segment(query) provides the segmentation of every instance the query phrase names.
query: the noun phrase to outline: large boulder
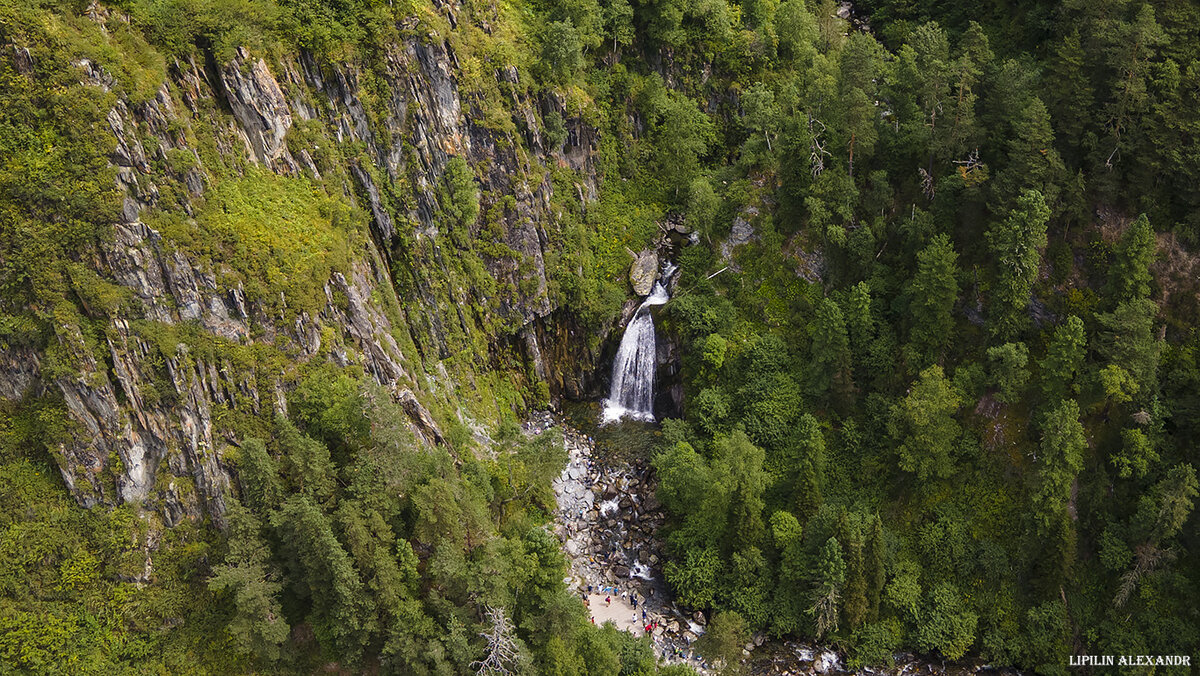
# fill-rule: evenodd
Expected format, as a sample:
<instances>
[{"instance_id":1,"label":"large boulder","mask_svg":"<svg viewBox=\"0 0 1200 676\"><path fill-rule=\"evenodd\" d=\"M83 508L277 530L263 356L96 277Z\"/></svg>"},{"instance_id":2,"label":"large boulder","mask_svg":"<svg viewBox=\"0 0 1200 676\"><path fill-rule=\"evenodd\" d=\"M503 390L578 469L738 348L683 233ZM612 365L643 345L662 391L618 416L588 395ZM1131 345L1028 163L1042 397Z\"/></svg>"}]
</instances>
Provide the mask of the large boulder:
<instances>
[{"instance_id":1,"label":"large boulder","mask_svg":"<svg viewBox=\"0 0 1200 676\"><path fill-rule=\"evenodd\" d=\"M630 251L634 259L630 269L630 281L636 294L640 296L646 296L650 294L657 277L658 267L658 257L654 251L648 249L636 254Z\"/></svg>"}]
</instances>

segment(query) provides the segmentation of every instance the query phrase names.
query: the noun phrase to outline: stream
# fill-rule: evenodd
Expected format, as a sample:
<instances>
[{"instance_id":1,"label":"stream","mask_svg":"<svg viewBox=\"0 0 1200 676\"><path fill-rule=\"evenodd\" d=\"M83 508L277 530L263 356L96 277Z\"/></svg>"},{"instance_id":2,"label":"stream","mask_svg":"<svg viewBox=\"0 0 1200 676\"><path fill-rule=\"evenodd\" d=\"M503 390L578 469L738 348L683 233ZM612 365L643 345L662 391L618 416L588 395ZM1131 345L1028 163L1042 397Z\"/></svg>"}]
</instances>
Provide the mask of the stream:
<instances>
[{"instance_id":1,"label":"stream","mask_svg":"<svg viewBox=\"0 0 1200 676\"><path fill-rule=\"evenodd\" d=\"M552 483L557 505L554 529L569 563L565 583L587 609L594 624L612 623L619 629L650 638L656 656L665 664L684 663L706 676L717 671L692 649L695 641L705 633L707 619L702 611L688 612L674 604L662 573L663 545L657 537L667 518L656 497L654 475L650 462L659 434L653 407L657 348L652 308L669 302L668 286L677 267L667 260L658 272L651 291L635 311L625 330L614 361L609 396L597 405L580 403L568 405L569 421L548 412L536 412L524 423L525 434L535 436L559 427L569 458L560 476ZM794 641L769 641L759 632L742 650L750 674L772 675L845 673L841 656L835 650ZM990 669L985 665L940 665L906 654L896 654L894 668L886 670L862 669L863 673L929 674L967 674Z\"/></svg>"},{"instance_id":2,"label":"stream","mask_svg":"<svg viewBox=\"0 0 1200 676\"><path fill-rule=\"evenodd\" d=\"M568 463L553 485L558 507L554 529L562 544L568 563L567 587L588 607L593 621L599 625L611 620L619 629L645 636L647 626L656 655L665 663L687 663L703 675L711 672L690 646L704 631L705 617L700 613L689 615L672 603L662 576L663 546L653 535L664 525L666 515L654 495L648 463L641 459L611 458L597 451L595 437L582 433L549 412L536 413L525 423L525 433L536 436L556 427L561 430L568 455Z\"/></svg>"},{"instance_id":3,"label":"stream","mask_svg":"<svg viewBox=\"0 0 1200 676\"><path fill-rule=\"evenodd\" d=\"M618 628L642 637L647 624L654 623L649 635L655 653L664 664L685 663L704 676L718 673L696 653L692 644L704 633L707 620L703 612L688 612L675 604L662 574L664 547L656 535L665 523L666 514L654 495L656 485L645 447L630 451L631 437L640 437L645 445L655 443L653 425L629 422L601 427L579 424L594 433L586 435L570 423L575 419L598 419L597 405L575 405L579 408L567 411L569 419L547 412L533 413L524 425L525 434L535 436L556 428L561 430L569 459L560 476L552 484L558 506L553 531L559 538L568 563L567 587L584 603L597 625L611 620ZM896 653L892 668L865 668L857 672L847 671L841 654L829 647L795 640L774 640L759 632L744 647L746 673L764 676L789 676L851 673L908 675L931 674L958 676L981 673L1018 674L1010 669L999 670L978 661L951 663L927 659L908 653ZM639 600L634 610L631 597Z\"/></svg>"}]
</instances>

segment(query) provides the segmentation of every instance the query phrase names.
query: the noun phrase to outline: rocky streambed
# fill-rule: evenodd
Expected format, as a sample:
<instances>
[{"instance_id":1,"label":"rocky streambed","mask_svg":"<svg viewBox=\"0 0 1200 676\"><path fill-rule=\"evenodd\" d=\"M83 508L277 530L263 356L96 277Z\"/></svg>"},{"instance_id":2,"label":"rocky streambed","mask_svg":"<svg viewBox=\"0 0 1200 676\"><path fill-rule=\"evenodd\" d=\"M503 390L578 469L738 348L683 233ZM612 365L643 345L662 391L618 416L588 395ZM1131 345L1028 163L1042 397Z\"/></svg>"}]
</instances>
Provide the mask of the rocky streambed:
<instances>
[{"instance_id":1,"label":"rocky streambed","mask_svg":"<svg viewBox=\"0 0 1200 676\"><path fill-rule=\"evenodd\" d=\"M655 536L667 518L654 493L656 487L652 470L646 461L603 457L597 452L595 440L547 411L533 414L524 425L526 435L536 436L557 427L562 433L569 460L561 475L552 483L558 506L554 528L570 565L565 583L588 607L595 623L611 621L619 628L641 636L648 633L656 653L666 663L686 663L705 676L716 671L695 652L693 644L704 633L707 619L703 613L687 611L674 604L660 570L664 560L663 543ZM759 633L743 649L749 673L776 676L847 673L841 654L828 648L797 641L769 640ZM886 669L864 669L858 673L907 675L926 674L962 675L997 671L980 663L948 663L927 660L909 653L896 654L894 667Z\"/></svg>"},{"instance_id":2,"label":"rocky streambed","mask_svg":"<svg viewBox=\"0 0 1200 676\"><path fill-rule=\"evenodd\" d=\"M688 614L671 601L660 570L663 559L662 543L653 536L665 523L665 514L654 495L650 466L643 461L611 461L597 457L594 440L547 413L538 413L525 424L526 433L537 435L557 426L562 432L569 459L560 477L552 484L559 505L555 528L569 562L568 587L588 604L594 622L612 621L620 628L642 636L648 632L657 655L666 663L686 662L702 673L708 673L708 667L691 646L704 631L706 619L702 613Z\"/></svg>"},{"instance_id":3,"label":"rocky streambed","mask_svg":"<svg viewBox=\"0 0 1200 676\"><path fill-rule=\"evenodd\" d=\"M686 663L702 674L716 673L694 649L693 644L704 633L707 619L702 612L688 612L674 604L662 575L663 545L655 536L667 518L654 494L655 486L651 469L644 460L616 460L598 456L594 439L564 423L553 415L545 412L533 415L525 425L526 434L537 435L557 427L562 432L569 460L560 477L552 483L559 508L554 529L562 544L569 563L567 586L588 604L594 622L612 621L617 627L640 636L648 633L657 655L666 663ZM762 673L823 673L840 671L841 662L836 652L791 643L775 645L770 658L756 661ZM766 643L763 634L745 646L745 656Z\"/></svg>"}]
</instances>

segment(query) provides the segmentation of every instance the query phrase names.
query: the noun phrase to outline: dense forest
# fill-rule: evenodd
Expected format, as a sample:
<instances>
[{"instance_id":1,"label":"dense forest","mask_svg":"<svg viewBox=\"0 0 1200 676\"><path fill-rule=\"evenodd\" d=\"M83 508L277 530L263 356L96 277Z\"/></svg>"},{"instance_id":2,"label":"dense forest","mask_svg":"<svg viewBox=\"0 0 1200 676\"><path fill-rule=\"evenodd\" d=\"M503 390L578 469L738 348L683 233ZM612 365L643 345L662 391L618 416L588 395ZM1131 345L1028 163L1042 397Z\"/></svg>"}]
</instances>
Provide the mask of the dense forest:
<instances>
[{"instance_id":1,"label":"dense forest","mask_svg":"<svg viewBox=\"0 0 1200 676\"><path fill-rule=\"evenodd\" d=\"M1186 0L950 2L790 0L0 0L0 664L18 673L399 673L685 674L688 668L658 666L648 641L592 624L562 582L566 559L548 528L555 502L549 486L567 461L559 438L520 434L522 416L572 397L569 374L586 359L556 348L550 368L528 355L560 334L607 356L630 298L628 252L655 246L667 222L694 242L671 247L680 271L659 330L679 351L682 411L659 425L647 449L667 511L665 579L681 605L712 614L705 648L733 672L751 634L832 644L853 668L890 666L897 651L1061 674L1075 654L1195 655L1200 643L1200 536L1196 515L1200 386L1200 6ZM245 323L211 322L204 295L154 301L119 272L145 243L244 310ZM452 81L464 134L417 136L448 108L399 78L425 72L439 88ZM130 451L161 426L178 432L146 474Z\"/></svg>"}]
</instances>

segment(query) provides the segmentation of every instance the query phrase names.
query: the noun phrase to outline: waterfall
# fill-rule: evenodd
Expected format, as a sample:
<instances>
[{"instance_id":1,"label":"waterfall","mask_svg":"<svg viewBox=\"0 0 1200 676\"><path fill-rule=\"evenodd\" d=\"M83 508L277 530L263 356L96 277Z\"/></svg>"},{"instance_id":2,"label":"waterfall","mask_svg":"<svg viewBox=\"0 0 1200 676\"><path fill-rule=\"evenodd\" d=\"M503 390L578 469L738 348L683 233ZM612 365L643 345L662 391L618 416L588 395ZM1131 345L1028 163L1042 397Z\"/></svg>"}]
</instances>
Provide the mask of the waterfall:
<instances>
[{"instance_id":1,"label":"waterfall","mask_svg":"<svg viewBox=\"0 0 1200 676\"><path fill-rule=\"evenodd\" d=\"M654 421L653 405L656 364L656 335L650 307L664 304L670 299L665 284L677 268L669 262L665 262L659 279L654 285L651 292L635 312L624 333L614 361L610 393L603 403L602 423L613 422L623 417L646 421Z\"/></svg>"}]
</instances>

